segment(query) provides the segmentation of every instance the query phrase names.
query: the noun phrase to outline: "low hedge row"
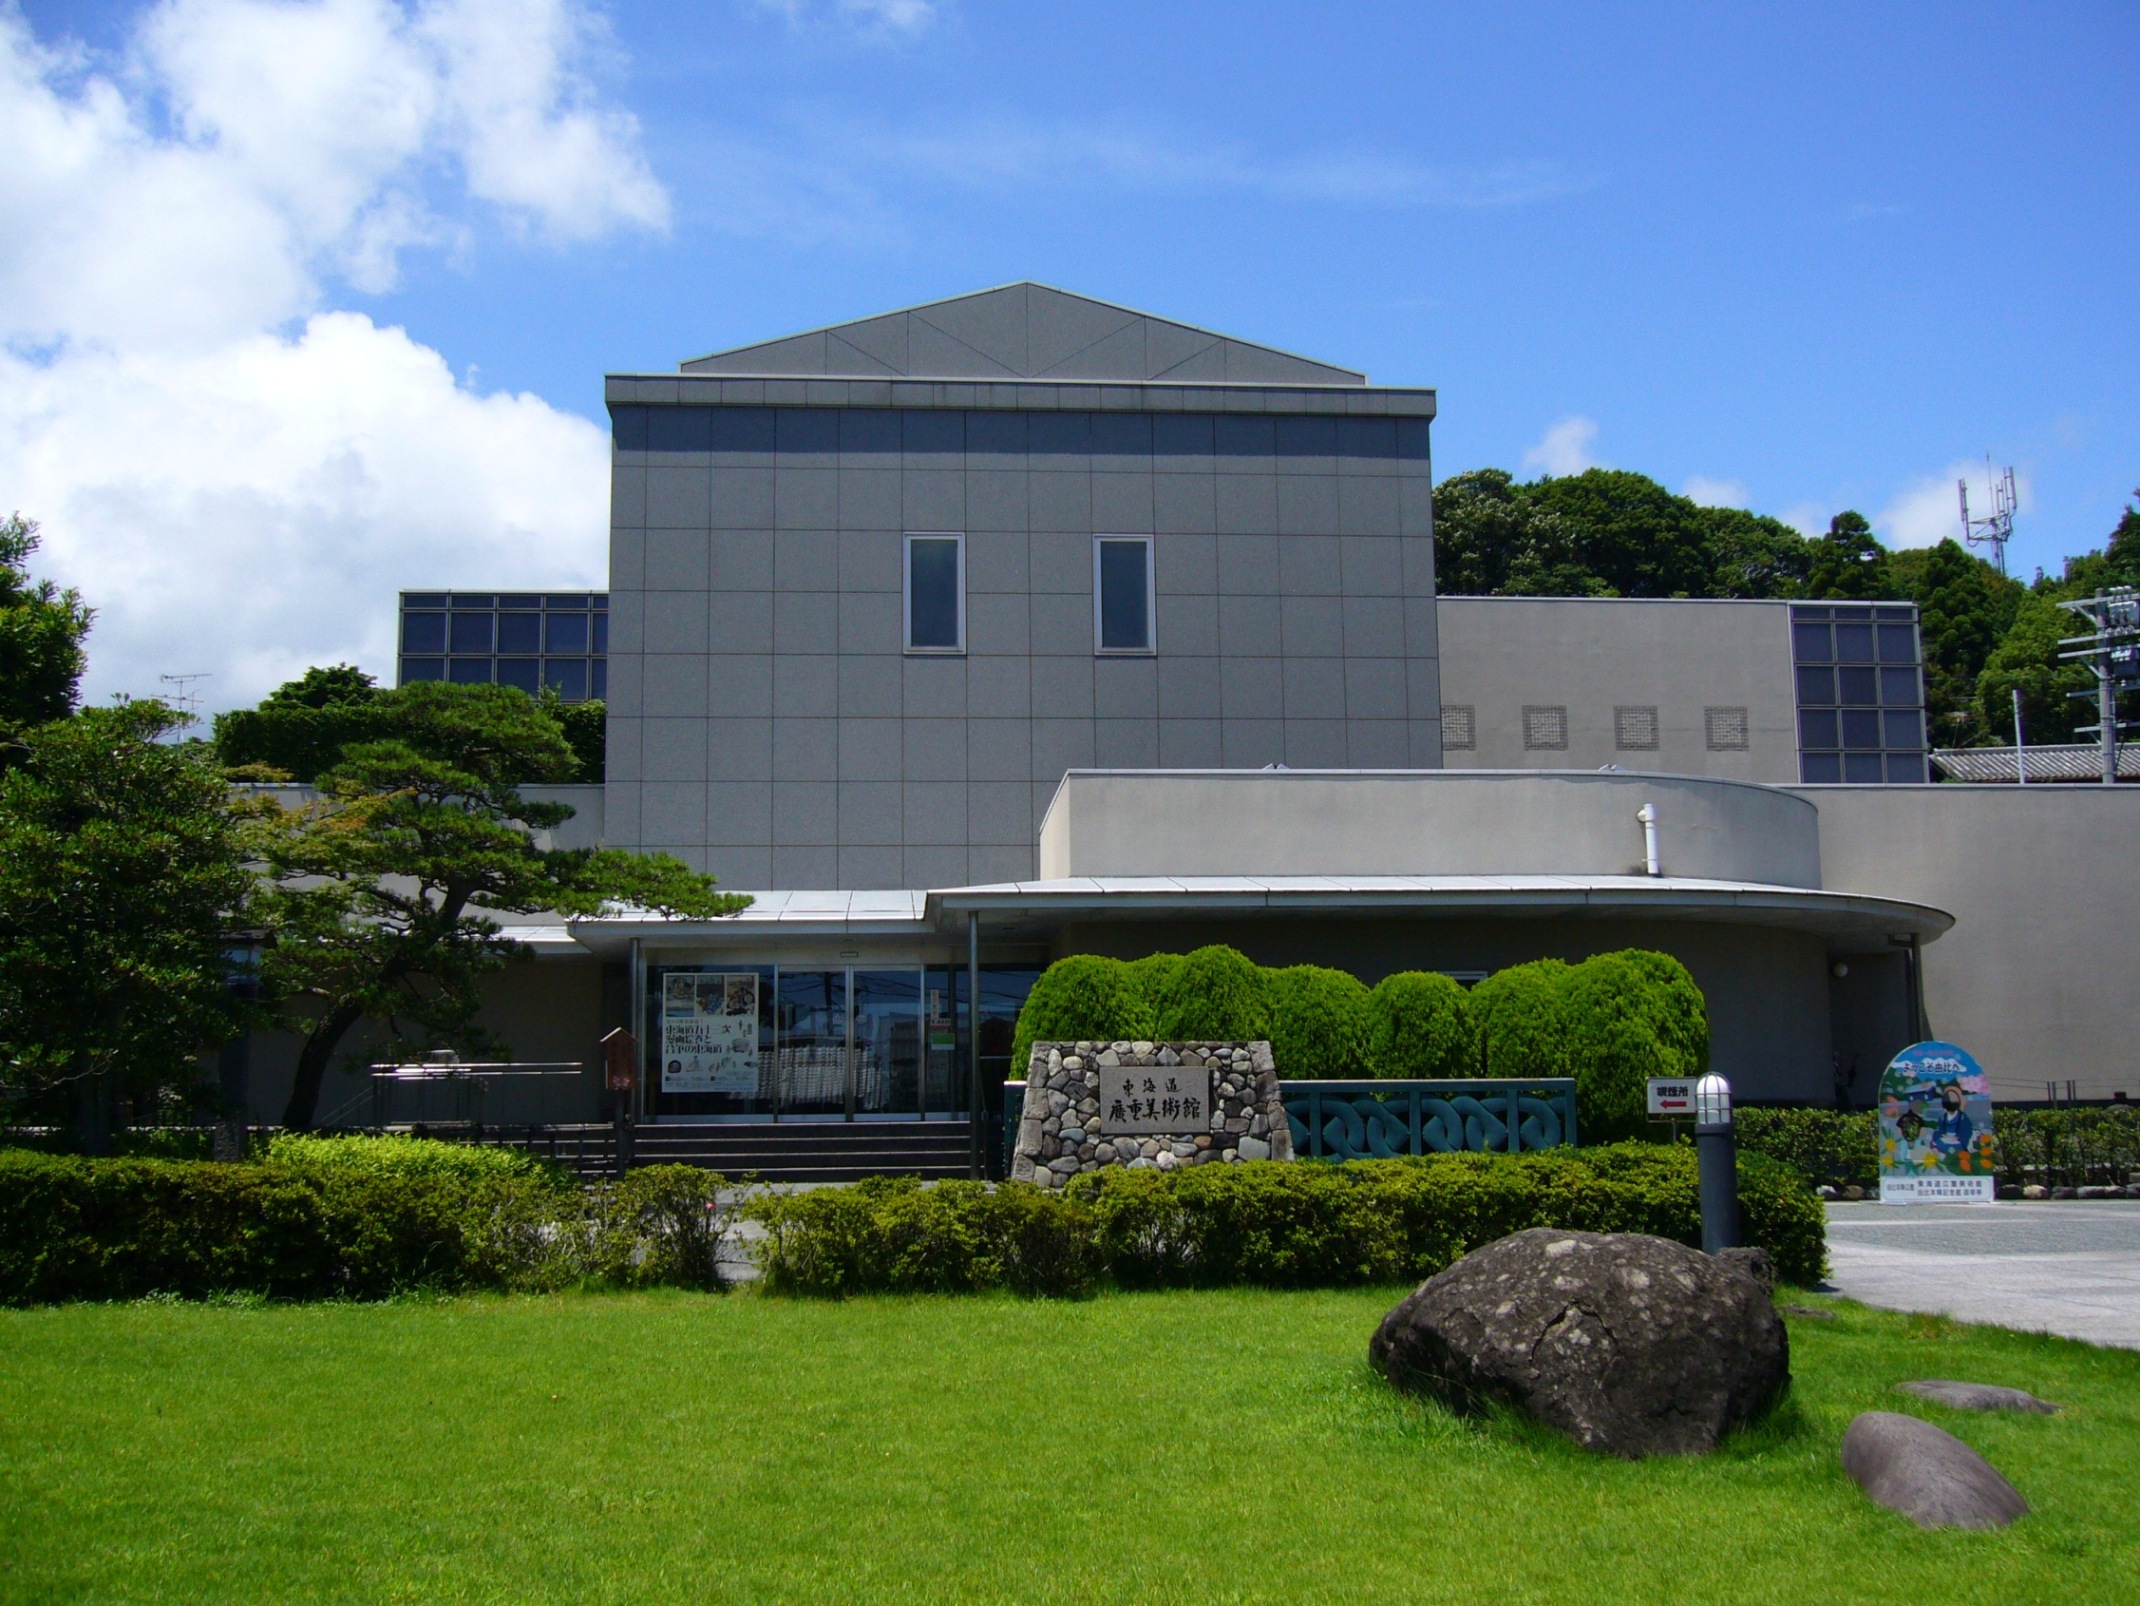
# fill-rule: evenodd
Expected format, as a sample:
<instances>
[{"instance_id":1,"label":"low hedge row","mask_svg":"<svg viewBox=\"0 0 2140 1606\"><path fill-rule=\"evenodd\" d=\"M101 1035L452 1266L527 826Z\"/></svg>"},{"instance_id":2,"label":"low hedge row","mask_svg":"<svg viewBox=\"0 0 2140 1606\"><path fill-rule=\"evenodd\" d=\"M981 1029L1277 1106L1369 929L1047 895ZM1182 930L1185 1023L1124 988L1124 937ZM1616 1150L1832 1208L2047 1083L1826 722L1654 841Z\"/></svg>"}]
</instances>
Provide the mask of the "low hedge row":
<instances>
[{"instance_id":1,"label":"low hedge row","mask_svg":"<svg viewBox=\"0 0 2140 1606\"><path fill-rule=\"evenodd\" d=\"M2140 1109L2100 1108L2033 1110L1995 1109L1993 1118L1998 1157L1998 1180L2002 1186L2123 1184L2140 1171ZM1734 1115L1741 1150L1762 1153L1793 1166L1813 1185L1858 1186L1871 1190L1877 1186L1877 1116L1871 1111L1741 1108Z\"/></svg>"},{"instance_id":2,"label":"low hedge row","mask_svg":"<svg viewBox=\"0 0 2140 1606\"><path fill-rule=\"evenodd\" d=\"M1309 965L1267 970L1227 946L1210 946L1186 955L1157 955L1129 962L1093 955L1072 955L1054 963L1037 980L1019 1016L1013 1048L1013 1071L1021 1075L1035 1041L1270 1039L1279 1074L1288 1078L1523 1078L1573 1076L1578 1083L1578 1128L1593 1140L1633 1136L1642 1131L1648 1077L1696 1077L1708 1068L1708 1027L1704 997L1680 962L1658 952L1629 950L1595 956L1577 965L1544 959L1499 971L1468 993L1449 977L1433 972L1396 972L1369 989L1345 972Z\"/></svg>"},{"instance_id":3,"label":"low hedge row","mask_svg":"<svg viewBox=\"0 0 2140 1606\"><path fill-rule=\"evenodd\" d=\"M1076 1178L1059 1194L1012 1182L998 1187L892 1179L753 1200L743 1211L767 1229L758 1257L769 1290L820 1296L870 1292L950 1292L1002 1287L1028 1294L1079 1296L1103 1281L1139 1288L1229 1285L1307 1287L1421 1280L1483 1243L1534 1226L1653 1234L1699 1245L1698 1172L1691 1147L1626 1143L1589 1149L1516 1155L1466 1154L1333 1165L1264 1163L1199 1167L1168 1173L1115 1169ZM1768 1249L1783 1279L1817 1281L1826 1258L1823 1211L1793 1171L1759 1154L1741 1156L1740 1191L1747 1239Z\"/></svg>"},{"instance_id":4,"label":"low hedge row","mask_svg":"<svg viewBox=\"0 0 2140 1606\"><path fill-rule=\"evenodd\" d=\"M0 1150L0 1302L14 1304L245 1292L277 1299L378 1298L418 1288L541 1290L584 1283L712 1285L719 1178L691 1167L645 1167L613 1187L587 1190L521 1154L399 1139L280 1139L260 1164L85 1158Z\"/></svg>"}]
</instances>

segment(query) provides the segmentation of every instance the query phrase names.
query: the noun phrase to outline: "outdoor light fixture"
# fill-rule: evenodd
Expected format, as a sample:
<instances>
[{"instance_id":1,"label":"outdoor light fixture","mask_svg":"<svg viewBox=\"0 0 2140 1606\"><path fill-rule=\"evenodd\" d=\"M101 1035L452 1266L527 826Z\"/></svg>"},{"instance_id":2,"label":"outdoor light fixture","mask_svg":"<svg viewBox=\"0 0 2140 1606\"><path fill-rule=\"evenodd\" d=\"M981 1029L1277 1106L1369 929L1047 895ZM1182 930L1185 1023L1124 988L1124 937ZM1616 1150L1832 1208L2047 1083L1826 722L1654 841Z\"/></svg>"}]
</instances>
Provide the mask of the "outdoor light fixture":
<instances>
[{"instance_id":1,"label":"outdoor light fixture","mask_svg":"<svg viewBox=\"0 0 2140 1606\"><path fill-rule=\"evenodd\" d=\"M1713 1254L1740 1244L1739 1208L1736 1181L1736 1145L1729 1083L1724 1077L1711 1071L1696 1081L1694 1093L1703 1251Z\"/></svg>"}]
</instances>

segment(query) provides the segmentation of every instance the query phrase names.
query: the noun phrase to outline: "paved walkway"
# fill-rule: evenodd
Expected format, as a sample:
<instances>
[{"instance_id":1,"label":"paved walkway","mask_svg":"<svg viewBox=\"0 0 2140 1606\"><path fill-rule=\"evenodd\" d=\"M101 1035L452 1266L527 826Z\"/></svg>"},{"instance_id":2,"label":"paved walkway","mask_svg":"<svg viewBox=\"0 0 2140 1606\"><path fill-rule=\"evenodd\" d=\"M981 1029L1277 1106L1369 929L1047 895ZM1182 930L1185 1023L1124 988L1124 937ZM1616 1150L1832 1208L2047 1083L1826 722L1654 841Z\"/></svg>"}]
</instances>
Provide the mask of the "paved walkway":
<instances>
[{"instance_id":1,"label":"paved walkway","mask_svg":"<svg viewBox=\"0 0 2140 1606\"><path fill-rule=\"evenodd\" d=\"M1881 1308L1952 1315L1956 1319L2052 1333L2100 1344L2140 1348L2140 1200L2008 1202L1977 1206L1830 1203L1827 1208L1831 1287L1844 1295Z\"/></svg>"}]
</instances>

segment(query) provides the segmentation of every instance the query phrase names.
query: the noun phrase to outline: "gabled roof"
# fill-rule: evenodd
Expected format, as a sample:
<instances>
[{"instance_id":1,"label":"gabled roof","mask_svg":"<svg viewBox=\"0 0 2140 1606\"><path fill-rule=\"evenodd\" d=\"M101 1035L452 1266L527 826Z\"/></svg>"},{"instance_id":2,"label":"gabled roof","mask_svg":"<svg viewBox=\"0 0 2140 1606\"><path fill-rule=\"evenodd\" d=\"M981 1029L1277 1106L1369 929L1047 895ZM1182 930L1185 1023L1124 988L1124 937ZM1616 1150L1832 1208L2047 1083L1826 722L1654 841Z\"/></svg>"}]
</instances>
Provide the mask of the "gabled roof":
<instances>
[{"instance_id":1,"label":"gabled roof","mask_svg":"<svg viewBox=\"0 0 2140 1606\"><path fill-rule=\"evenodd\" d=\"M687 374L799 377L1220 383L1365 386L1366 374L1038 284L1021 282L685 361L679 368Z\"/></svg>"}]
</instances>

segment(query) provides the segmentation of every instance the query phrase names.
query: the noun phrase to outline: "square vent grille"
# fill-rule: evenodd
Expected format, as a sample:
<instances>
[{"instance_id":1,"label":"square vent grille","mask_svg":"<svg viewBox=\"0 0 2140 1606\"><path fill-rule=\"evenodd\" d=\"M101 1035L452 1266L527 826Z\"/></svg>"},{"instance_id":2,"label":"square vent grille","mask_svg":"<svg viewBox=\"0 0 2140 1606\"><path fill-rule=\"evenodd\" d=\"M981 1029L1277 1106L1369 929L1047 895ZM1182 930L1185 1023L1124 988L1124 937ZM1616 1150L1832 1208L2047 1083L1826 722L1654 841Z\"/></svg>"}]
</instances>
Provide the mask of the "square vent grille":
<instances>
[{"instance_id":1,"label":"square vent grille","mask_svg":"<svg viewBox=\"0 0 2140 1606\"><path fill-rule=\"evenodd\" d=\"M1441 707L1442 745L1444 750L1467 751L1476 749L1475 709L1473 705L1445 705Z\"/></svg>"},{"instance_id":2,"label":"square vent grille","mask_svg":"<svg viewBox=\"0 0 2140 1606\"><path fill-rule=\"evenodd\" d=\"M1705 711L1706 746L1713 751L1743 751L1749 747L1749 724L1748 709L1744 707L1707 707Z\"/></svg>"},{"instance_id":3,"label":"square vent grille","mask_svg":"<svg viewBox=\"0 0 2140 1606\"><path fill-rule=\"evenodd\" d=\"M1538 751L1561 751L1567 749L1567 708L1563 705L1525 705L1522 712L1525 750Z\"/></svg>"},{"instance_id":4,"label":"square vent grille","mask_svg":"<svg viewBox=\"0 0 2140 1606\"><path fill-rule=\"evenodd\" d=\"M1655 751L1659 745L1659 710L1653 706L1621 705L1614 709L1615 747L1620 750L1637 751Z\"/></svg>"}]
</instances>

